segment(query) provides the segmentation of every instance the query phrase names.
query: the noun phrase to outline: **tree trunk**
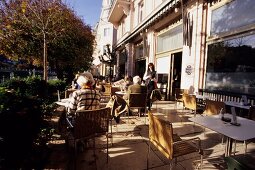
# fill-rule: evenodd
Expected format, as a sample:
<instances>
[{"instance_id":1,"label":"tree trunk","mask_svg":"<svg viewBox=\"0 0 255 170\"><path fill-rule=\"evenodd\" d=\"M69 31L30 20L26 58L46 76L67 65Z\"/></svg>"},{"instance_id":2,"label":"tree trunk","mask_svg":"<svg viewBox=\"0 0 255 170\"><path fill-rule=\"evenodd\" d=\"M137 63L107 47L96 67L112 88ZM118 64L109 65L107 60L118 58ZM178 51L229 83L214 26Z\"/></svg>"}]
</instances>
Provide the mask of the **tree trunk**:
<instances>
[{"instance_id":1,"label":"tree trunk","mask_svg":"<svg viewBox=\"0 0 255 170\"><path fill-rule=\"evenodd\" d=\"M48 78L48 74L47 63L47 52L46 37L44 30L43 33L43 65L44 69L43 74L43 81L44 79L47 83Z\"/></svg>"}]
</instances>

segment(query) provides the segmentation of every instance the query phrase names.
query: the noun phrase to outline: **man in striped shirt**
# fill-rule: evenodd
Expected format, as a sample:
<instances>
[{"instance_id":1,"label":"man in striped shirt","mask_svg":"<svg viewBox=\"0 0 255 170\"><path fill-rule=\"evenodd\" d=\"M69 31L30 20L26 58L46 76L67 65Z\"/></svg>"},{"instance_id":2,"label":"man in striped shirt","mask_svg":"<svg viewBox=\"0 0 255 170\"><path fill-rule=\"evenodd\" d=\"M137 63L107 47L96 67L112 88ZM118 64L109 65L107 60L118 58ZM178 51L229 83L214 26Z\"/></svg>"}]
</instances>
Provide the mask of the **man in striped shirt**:
<instances>
[{"instance_id":1,"label":"man in striped shirt","mask_svg":"<svg viewBox=\"0 0 255 170\"><path fill-rule=\"evenodd\" d=\"M73 92L71 98L68 108L68 112L72 114L73 114L77 111L75 110L88 110L99 109L100 105L101 95L99 91L94 89L93 86L95 83L94 79L91 73L89 72L85 72L80 74L77 80L78 85L82 88Z\"/></svg>"}]
</instances>

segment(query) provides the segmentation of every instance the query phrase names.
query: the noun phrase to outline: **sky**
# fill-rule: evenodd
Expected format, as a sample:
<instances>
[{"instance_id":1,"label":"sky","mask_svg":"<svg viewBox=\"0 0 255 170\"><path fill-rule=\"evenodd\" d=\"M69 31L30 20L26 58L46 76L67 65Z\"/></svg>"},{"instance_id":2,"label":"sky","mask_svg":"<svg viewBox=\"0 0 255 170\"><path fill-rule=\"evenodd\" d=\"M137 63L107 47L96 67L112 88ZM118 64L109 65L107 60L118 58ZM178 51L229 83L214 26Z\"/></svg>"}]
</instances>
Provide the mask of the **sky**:
<instances>
[{"instance_id":1,"label":"sky","mask_svg":"<svg viewBox=\"0 0 255 170\"><path fill-rule=\"evenodd\" d=\"M95 25L99 20L100 15L101 11L102 4L102 0L64 0L64 2L76 12L77 16L81 17L86 24L90 25L92 29L93 29Z\"/></svg>"}]
</instances>

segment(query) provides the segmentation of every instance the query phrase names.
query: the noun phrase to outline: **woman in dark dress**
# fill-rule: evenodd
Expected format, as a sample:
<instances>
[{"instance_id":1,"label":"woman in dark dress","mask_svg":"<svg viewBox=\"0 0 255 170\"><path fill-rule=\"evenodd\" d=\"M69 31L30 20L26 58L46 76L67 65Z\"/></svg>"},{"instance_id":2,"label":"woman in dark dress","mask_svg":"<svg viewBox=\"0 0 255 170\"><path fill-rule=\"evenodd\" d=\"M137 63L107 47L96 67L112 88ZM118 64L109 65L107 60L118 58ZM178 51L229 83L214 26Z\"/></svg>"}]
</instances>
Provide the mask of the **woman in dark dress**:
<instances>
[{"instance_id":1,"label":"woman in dark dress","mask_svg":"<svg viewBox=\"0 0 255 170\"><path fill-rule=\"evenodd\" d=\"M151 101L150 97L152 92L156 87L157 89L156 85L157 81L156 83L156 74L155 67L153 63L149 63L146 71L143 77L144 81L145 79L145 84L147 87L147 106L149 111L151 108Z\"/></svg>"},{"instance_id":2,"label":"woman in dark dress","mask_svg":"<svg viewBox=\"0 0 255 170\"><path fill-rule=\"evenodd\" d=\"M156 73L154 64L153 63L149 63L146 71L143 77L143 81L144 80L146 85L148 85L149 81L152 77L153 75L154 79L156 77Z\"/></svg>"}]
</instances>

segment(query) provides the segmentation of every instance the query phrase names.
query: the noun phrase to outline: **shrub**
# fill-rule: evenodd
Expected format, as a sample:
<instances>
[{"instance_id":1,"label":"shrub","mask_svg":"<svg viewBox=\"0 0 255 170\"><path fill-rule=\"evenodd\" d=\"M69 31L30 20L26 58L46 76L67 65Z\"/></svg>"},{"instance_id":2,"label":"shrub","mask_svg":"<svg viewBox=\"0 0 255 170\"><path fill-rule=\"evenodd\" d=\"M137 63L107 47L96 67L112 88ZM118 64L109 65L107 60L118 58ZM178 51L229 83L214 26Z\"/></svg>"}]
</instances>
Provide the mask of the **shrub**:
<instances>
[{"instance_id":1,"label":"shrub","mask_svg":"<svg viewBox=\"0 0 255 170\"><path fill-rule=\"evenodd\" d=\"M42 80L40 76L30 76L24 79L27 87L26 92L27 95L30 96L37 96L44 97L47 92L46 90L47 86L46 82L43 80Z\"/></svg>"},{"instance_id":2,"label":"shrub","mask_svg":"<svg viewBox=\"0 0 255 170\"><path fill-rule=\"evenodd\" d=\"M66 91L65 90L67 86L67 85L66 81L55 79L57 80L49 80L48 83L48 93L52 95L53 96L50 96L54 98L55 96L55 100L57 99L56 96L57 96L56 94L58 89L60 92Z\"/></svg>"}]
</instances>

